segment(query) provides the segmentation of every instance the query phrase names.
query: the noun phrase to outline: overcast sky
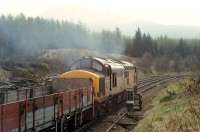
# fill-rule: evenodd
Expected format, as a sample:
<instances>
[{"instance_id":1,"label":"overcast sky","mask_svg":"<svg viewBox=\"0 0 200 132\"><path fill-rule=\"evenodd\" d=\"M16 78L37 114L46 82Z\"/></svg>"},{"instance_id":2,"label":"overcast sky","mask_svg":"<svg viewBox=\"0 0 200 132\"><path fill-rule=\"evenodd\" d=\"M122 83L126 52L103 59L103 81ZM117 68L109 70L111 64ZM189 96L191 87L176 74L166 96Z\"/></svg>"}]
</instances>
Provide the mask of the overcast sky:
<instances>
[{"instance_id":1,"label":"overcast sky","mask_svg":"<svg viewBox=\"0 0 200 132\"><path fill-rule=\"evenodd\" d=\"M161 24L169 25L200 26L200 0L0 0L0 14L13 14L15 15L21 13L25 14L27 16L41 16L46 18L65 19L77 22L80 21L88 25L92 25L94 26L99 24L103 25L109 24L117 26L119 24L124 24L140 20L153 22Z\"/></svg>"}]
</instances>

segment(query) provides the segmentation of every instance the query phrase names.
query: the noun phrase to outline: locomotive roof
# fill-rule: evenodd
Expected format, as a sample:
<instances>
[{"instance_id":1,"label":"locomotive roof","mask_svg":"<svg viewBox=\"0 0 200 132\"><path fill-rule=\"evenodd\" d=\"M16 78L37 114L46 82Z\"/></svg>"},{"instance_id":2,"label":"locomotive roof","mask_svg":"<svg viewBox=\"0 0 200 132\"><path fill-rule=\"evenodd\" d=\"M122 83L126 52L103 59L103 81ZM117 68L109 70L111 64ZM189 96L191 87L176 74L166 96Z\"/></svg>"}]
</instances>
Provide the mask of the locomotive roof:
<instances>
[{"instance_id":1,"label":"locomotive roof","mask_svg":"<svg viewBox=\"0 0 200 132\"><path fill-rule=\"evenodd\" d=\"M133 69L135 66L131 63L123 60L119 60L108 58L96 57L92 57L88 56L90 57L84 57L76 61L74 64L76 64L76 63L86 59L88 59L96 61L102 65L108 65L110 66L112 70L121 70L125 69L126 70ZM72 64L71 68L73 66Z\"/></svg>"},{"instance_id":2,"label":"locomotive roof","mask_svg":"<svg viewBox=\"0 0 200 132\"><path fill-rule=\"evenodd\" d=\"M111 58L108 59L96 57L93 58L93 59L98 61L104 65L106 65L106 64L111 66L113 68L123 68L123 66L121 62L116 60L110 59Z\"/></svg>"},{"instance_id":3,"label":"locomotive roof","mask_svg":"<svg viewBox=\"0 0 200 132\"><path fill-rule=\"evenodd\" d=\"M105 65L107 64L111 66L111 68L123 68L127 69L135 67L132 63L122 60L117 60L109 58L94 57L92 59L96 60Z\"/></svg>"}]
</instances>

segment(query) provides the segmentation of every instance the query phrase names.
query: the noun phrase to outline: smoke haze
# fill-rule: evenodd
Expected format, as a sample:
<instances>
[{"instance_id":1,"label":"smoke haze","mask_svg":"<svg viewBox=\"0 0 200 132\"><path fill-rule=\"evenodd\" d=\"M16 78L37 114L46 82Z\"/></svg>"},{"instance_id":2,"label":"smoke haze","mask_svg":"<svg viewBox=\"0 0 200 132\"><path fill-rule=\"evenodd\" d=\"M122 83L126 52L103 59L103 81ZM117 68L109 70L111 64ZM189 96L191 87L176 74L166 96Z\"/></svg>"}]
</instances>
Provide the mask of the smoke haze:
<instances>
[{"instance_id":1,"label":"smoke haze","mask_svg":"<svg viewBox=\"0 0 200 132\"><path fill-rule=\"evenodd\" d=\"M0 38L1 56L7 56L12 54L17 55L33 55L43 50L50 49L59 49L68 48L97 50L97 51L113 53L123 53L125 45L124 40L118 28L114 31L103 31L99 33L89 31L84 24L80 23L73 23L66 21L47 20L37 17L36 18L26 17L22 14L15 17L9 15L8 17L2 16L0 19Z\"/></svg>"}]
</instances>

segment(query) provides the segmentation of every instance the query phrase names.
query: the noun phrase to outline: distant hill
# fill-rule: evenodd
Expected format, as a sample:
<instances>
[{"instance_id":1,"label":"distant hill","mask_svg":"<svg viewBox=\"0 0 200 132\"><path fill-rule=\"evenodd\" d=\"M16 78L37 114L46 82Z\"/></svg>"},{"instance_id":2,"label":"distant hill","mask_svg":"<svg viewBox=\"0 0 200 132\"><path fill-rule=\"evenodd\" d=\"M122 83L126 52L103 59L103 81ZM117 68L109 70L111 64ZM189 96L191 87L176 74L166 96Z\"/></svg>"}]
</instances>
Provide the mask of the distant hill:
<instances>
[{"instance_id":1,"label":"distant hill","mask_svg":"<svg viewBox=\"0 0 200 132\"><path fill-rule=\"evenodd\" d=\"M143 30L142 31L150 33L153 37L156 37L162 35L166 35L173 38L181 38L179 37L188 38L200 38L200 27L184 26L168 25L163 25L150 22L136 22L138 23L136 23L132 25L136 25L132 27L130 24L124 25L125 32L130 33L131 33L130 29L132 28L130 27L137 29L135 28L139 27Z\"/></svg>"},{"instance_id":2,"label":"distant hill","mask_svg":"<svg viewBox=\"0 0 200 132\"><path fill-rule=\"evenodd\" d=\"M181 38L179 37L188 38L200 38L200 25L199 27L191 26L187 26L167 25L157 24L157 23L146 20L138 20L138 18L130 17L124 17L114 16L110 14L105 10L104 11L94 10L77 7L73 7L69 8L50 9L43 13L42 16L54 16L54 18L60 19L64 19L69 20L74 22L78 21L82 22L88 27L93 30L101 32L103 30L101 29L110 30L115 30L116 27L119 27L123 34L133 36L138 27L140 27L143 32L150 33L153 37L157 37L162 35L166 35L172 38ZM103 17L103 16L107 16L108 17Z\"/></svg>"},{"instance_id":3,"label":"distant hill","mask_svg":"<svg viewBox=\"0 0 200 132\"><path fill-rule=\"evenodd\" d=\"M185 38L189 39L196 38L200 38L200 25L199 27L193 26L184 26L170 25L166 25L158 24L153 22L145 21L134 21L132 22L122 22L118 24L116 22L115 24L109 23L105 24L107 25L101 24L97 25L93 27L93 26L88 25L88 27L90 27L94 30L101 31L102 29L106 29L113 30L117 27L119 27L123 34L130 36L133 36L138 27L143 31L141 32L150 33L152 37L158 37L162 35L166 35L171 38Z\"/></svg>"}]
</instances>

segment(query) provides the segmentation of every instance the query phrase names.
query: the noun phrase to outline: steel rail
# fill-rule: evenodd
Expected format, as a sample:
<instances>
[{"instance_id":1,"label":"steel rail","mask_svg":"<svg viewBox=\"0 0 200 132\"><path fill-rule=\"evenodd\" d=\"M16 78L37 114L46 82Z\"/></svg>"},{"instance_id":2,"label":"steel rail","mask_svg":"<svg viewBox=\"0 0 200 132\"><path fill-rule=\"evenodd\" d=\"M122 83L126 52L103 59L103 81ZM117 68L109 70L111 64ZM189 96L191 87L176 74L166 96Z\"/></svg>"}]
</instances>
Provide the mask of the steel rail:
<instances>
[{"instance_id":1,"label":"steel rail","mask_svg":"<svg viewBox=\"0 0 200 132\"><path fill-rule=\"evenodd\" d=\"M110 132L113 128L121 119L127 115L127 112L125 112L121 115L120 116L120 117L113 122L110 126L111 127L107 128L105 132Z\"/></svg>"}]
</instances>

